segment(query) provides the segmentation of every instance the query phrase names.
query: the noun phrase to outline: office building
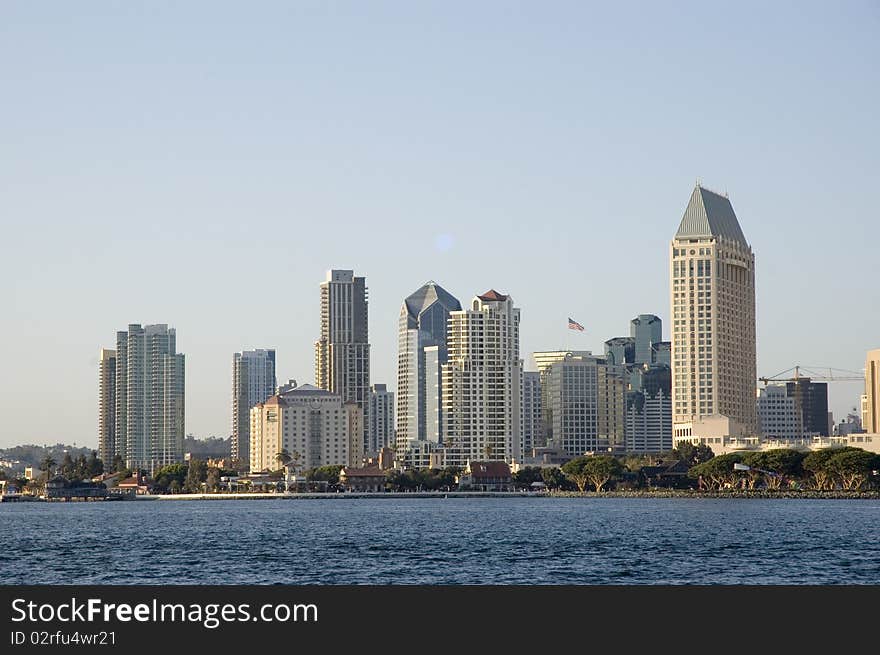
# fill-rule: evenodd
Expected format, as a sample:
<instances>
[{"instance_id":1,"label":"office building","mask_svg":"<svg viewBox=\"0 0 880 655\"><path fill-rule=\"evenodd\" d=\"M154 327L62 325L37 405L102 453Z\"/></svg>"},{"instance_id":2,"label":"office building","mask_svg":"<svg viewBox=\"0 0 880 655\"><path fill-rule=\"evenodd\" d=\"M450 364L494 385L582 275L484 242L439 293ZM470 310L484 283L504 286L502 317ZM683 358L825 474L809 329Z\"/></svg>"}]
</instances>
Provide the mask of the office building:
<instances>
[{"instance_id":1,"label":"office building","mask_svg":"<svg viewBox=\"0 0 880 655\"><path fill-rule=\"evenodd\" d=\"M400 461L408 462L407 453L411 451L427 452L435 450L424 446L423 442L430 442L436 446L440 443L442 436L442 389L441 366L447 362L447 324L450 312L461 311L460 302L439 285L431 280L405 299L400 309L398 337L398 374L396 428L396 452Z\"/></svg>"},{"instance_id":2,"label":"office building","mask_svg":"<svg viewBox=\"0 0 880 655\"><path fill-rule=\"evenodd\" d=\"M465 466L469 461L519 459L521 442L522 361L519 354L520 309L515 308L511 296L491 290L474 298L469 309L449 312L447 337L448 361L442 365L442 399L443 441L447 465Z\"/></svg>"},{"instance_id":3,"label":"office building","mask_svg":"<svg viewBox=\"0 0 880 655\"><path fill-rule=\"evenodd\" d=\"M353 270L330 270L320 286L321 306L321 331L319 340L315 343L316 361L316 387L341 395L344 402L355 402L362 410L365 420L365 431L369 422L370 360L370 348L368 336L368 302L365 278L354 276ZM366 432L363 436L367 449L376 452L376 444L368 443L369 436Z\"/></svg>"},{"instance_id":4,"label":"office building","mask_svg":"<svg viewBox=\"0 0 880 655\"><path fill-rule=\"evenodd\" d=\"M116 387L115 448L129 469L136 470L143 469L151 473L166 465L183 461L183 444L185 433L185 359L183 354L176 352L176 331L165 324L146 325L130 324L127 331L117 332L116 363Z\"/></svg>"},{"instance_id":5,"label":"office building","mask_svg":"<svg viewBox=\"0 0 880 655\"><path fill-rule=\"evenodd\" d=\"M728 197L696 185L670 248L672 335L673 430L675 438L686 439L697 435L693 432L695 424L705 425L705 419L720 417L729 421L725 424L739 435L754 435L756 428L755 257L745 238Z\"/></svg>"},{"instance_id":6,"label":"office building","mask_svg":"<svg viewBox=\"0 0 880 655\"><path fill-rule=\"evenodd\" d=\"M522 444L521 453L523 457L531 456L534 448L546 446L544 436L542 410L542 394L540 378L541 374L536 371L523 372L523 399Z\"/></svg>"},{"instance_id":7,"label":"office building","mask_svg":"<svg viewBox=\"0 0 880 655\"><path fill-rule=\"evenodd\" d=\"M276 383L276 367L275 350L252 350L233 354L232 397L232 415L231 458L245 463L250 461L249 446L250 422L250 410L257 404L263 402L275 393Z\"/></svg>"},{"instance_id":8,"label":"office building","mask_svg":"<svg viewBox=\"0 0 880 655\"><path fill-rule=\"evenodd\" d=\"M606 341L604 345L605 358L610 364L619 365L626 365L635 363L636 359L636 345L634 337L615 337Z\"/></svg>"},{"instance_id":9,"label":"office building","mask_svg":"<svg viewBox=\"0 0 880 655\"><path fill-rule=\"evenodd\" d=\"M650 364L654 363L653 349L654 345L662 341L662 322L660 318L651 314L642 314L630 321L630 335L634 342L634 363L639 364Z\"/></svg>"},{"instance_id":10,"label":"office building","mask_svg":"<svg viewBox=\"0 0 880 655\"><path fill-rule=\"evenodd\" d=\"M671 368L664 364L652 364L634 368L634 373L638 379L637 384L633 385L626 394L626 413L625 436L627 452L650 453L666 452L672 449Z\"/></svg>"},{"instance_id":11,"label":"office building","mask_svg":"<svg viewBox=\"0 0 880 655\"><path fill-rule=\"evenodd\" d=\"M757 406L758 433L767 438L788 439L805 437L803 420L795 399L787 391L786 387L781 385L769 385L758 391Z\"/></svg>"},{"instance_id":12,"label":"office building","mask_svg":"<svg viewBox=\"0 0 880 655\"><path fill-rule=\"evenodd\" d=\"M101 348L99 359L99 409L98 432L98 455L105 465L105 470L110 471L116 452L116 426L115 422L116 412L115 400L116 370L116 350Z\"/></svg>"},{"instance_id":13,"label":"office building","mask_svg":"<svg viewBox=\"0 0 880 655\"><path fill-rule=\"evenodd\" d=\"M624 366L609 363L607 359L588 355L569 355L551 364L542 377L544 391L543 414L549 437L549 445L571 457L579 456L589 452L600 453L623 452L625 448L625 395L627 387L627 372Z\"/></svg>"},{"instance_id":14,"label":"office building","mask_svg":"<svg viewBox=\"0 0 880 655\"><path fill-rule=\"evenodd\" d=\"M813 382L809 377L798 377L797 379L788 381L785 386L787 395L794 400L796 410L799 414L803 433L809 435L831 436L829 429L828 394L828 387L826 382Z\"/></svg>"},{"instance_id":15,"label":"office building","mask_svg":"<svg viewBox=\"0 0 880 655\"><path fill-rule=\"evenodd\" d=\"M368 443L377 445L376 451L367 454L371 456L379 454L383 448L394 446L394 393L387 391L386 384L375 384L371 387L369 399L369 410L367 414L369 418Z\"/></svg>"},{"instance_id":16,"label":"office building","mask_svg":"<svg viewBox=\"0 0 880 655\"><path fill-rule=\"evenodd\" d=\"M298 472L326 465L360 466L363 459L363 425L362 412L356 403L345 403L340 395L309 385L288 388L284 393L274 395L253 407L250 413L250 469L252 473L280 469L282 464L277 455L286 452Z\"/></svg>"},{"instance_id":17,"label":"office building","mask_svg":"<svg viewBox=\"0 0 880 655\"><path fill-rule=\"evenodd\" d=\"M862 427L866 432L874 434L880 433L880 349L867 351L865 370L865 393L862 397Z\"/></svg>"}]
</instances>

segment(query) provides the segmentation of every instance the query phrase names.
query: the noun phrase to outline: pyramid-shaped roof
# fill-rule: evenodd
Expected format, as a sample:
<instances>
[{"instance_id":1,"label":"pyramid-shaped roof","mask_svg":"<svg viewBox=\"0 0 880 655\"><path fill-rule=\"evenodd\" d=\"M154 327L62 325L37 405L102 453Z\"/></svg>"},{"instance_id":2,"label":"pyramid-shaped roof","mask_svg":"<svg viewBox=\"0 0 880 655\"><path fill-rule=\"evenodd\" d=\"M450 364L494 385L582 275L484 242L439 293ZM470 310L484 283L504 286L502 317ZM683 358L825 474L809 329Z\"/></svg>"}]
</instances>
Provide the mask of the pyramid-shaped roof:
<instances>
[{"instance_id":1,"label":"pyramid-shaped roof","mask_svg":"<svg viewBox=\"0 0 880 655\"><path fill-rule=\"evenodd\" d=\"M693 192L677 232L674 238L696 238L716 236L722 236L748 246L745 238L728 197L715 193L697 184Z\"/></svg>"},{"instance_id":2,"label":"pyramid-shaped roof","mask_svg":"<svg viewBox=\"0 0 880 655\"><path fill-rule=\"evenodd\" d=\"M430 281L424 285L405 299L404 304L409 317L415 319L425 310L436 302L440 302L443 307L448 311L460 311L461 307L460 302L445 290L433 281Z\"/></svg>"},{"instance_id":3,"label":"pyramid-shaped roof","mask_svg":"<svg viewBox=\"0 0 880 655\"><path fill-rule=\"evenodd\" d=\"M480 300L487 301L487 302L498 301L502 302L507 300L509 296L500 293L493 289L491 289L483 294L478 296Z\"/></svg>"}]
</instances>

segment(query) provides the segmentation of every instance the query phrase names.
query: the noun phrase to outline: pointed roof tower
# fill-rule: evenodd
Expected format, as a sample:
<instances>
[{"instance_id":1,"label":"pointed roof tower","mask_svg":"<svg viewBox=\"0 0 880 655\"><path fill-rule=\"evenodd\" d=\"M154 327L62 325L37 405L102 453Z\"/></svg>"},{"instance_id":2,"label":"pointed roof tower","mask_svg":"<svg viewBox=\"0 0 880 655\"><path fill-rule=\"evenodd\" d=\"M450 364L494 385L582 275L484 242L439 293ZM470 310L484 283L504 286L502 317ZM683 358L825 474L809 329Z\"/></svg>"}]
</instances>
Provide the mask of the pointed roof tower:
<instances>
[{"instance_id":1,"label":"pointed roof tower","mask_svg":"<svg viewBox=\"0 0 880 655\"><path fill-rule=\"evenodd\" d=\"M749 247L728 197L713 192L697 184L695 187L677 232L675 238L725 237Z\"/></svg>"},{"instance_id":2,"label":"pointed roof tower","mask_svg":"<svg viewBox=\"0 0 880 655\"><path fill-rule=\"evenodd\" d=\"M461 307L460 302L439 285L432 281L429 281L405 299L404 306L409 321L412 327L416 327L418 323L418 316L435 302L439 302L447 311L460 311Z\"/></svg>"}]
</instances>

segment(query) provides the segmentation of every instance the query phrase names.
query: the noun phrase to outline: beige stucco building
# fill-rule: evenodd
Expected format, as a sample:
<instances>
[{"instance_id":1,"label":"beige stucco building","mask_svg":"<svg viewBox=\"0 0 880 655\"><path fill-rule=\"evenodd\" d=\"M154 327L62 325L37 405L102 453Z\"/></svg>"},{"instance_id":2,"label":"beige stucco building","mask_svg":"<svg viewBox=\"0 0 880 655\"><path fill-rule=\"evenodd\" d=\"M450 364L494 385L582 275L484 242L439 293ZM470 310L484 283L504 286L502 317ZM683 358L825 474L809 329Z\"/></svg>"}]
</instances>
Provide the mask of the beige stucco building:
<instances>
[{"instance_id":1,"label":"beige stucco building","mask_svg":"<svg viewBox=\"0 0 880 655\"><path fill-rule=\"evenodd\" d=\"M522 361L519 352L519 334L520 312L510 296L491 290L474 298L469 309L449 312L447 341L448 359L442 366L442 399L443 443L447 465L464 466L471 460L511 460L520 458Z\"/></svg>"},{"instance_id":2,"label":"beige stucco building","mask_svg":"<svg viewBox=\"0 0 880 655\"><path fill-rule=\"evenodd\" d=\"M276 456L285 450L299 471L326 465L359 466L363 458L363 412L356 403L343 403L341 396L309 385L290 388L256 405L250 412L250 433L251 439L250 468L251 473L282 468Z\"/></svg>"},{"instance_id":3,"label":"beige stucco building","mask_svg":"<svg viewBox=\"0 0 880 655\"><path fill-rule=\"evenodd\" d=\"M740 431L736 436L754 435L756 431L755 387L756 383L755 257L744 236L728 197L708 190L697 184L670 247L670 261L672 332L671 334L673 438L686 438L709 417L729 418L728 428Z\"/></svg>"}]
</instances>

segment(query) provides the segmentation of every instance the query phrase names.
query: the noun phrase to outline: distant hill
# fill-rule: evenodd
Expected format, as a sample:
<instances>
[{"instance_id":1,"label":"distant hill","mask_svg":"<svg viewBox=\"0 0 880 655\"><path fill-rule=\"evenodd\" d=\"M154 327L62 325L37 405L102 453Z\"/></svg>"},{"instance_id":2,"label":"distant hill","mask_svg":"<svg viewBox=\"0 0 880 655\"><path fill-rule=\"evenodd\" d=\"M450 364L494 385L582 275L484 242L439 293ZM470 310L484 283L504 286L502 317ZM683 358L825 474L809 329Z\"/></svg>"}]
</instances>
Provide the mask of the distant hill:
<instances>
[{"instance_id":1,"label":"distant hill","mask_svg":"<svg viewBox=\"0 0 880 655\"><path fill-rule=\"evenodd\" d=\"M184 441L184 453L190 453L195 457L201 459L230 457L230 452L231 438L221 438L212 436L205 439L199 439L195 438L191 435L187 435Z\"/></svg>"},{"instance_id":2,"label":"distant hill","mask_svg":"<svg viewBox=\"0 0 880 655\"><path fill-rule=\"evenodd\" d=\"M65 452L69 453L72 459L76 459L81 454L88 457L94 449L71 446L59 443L51 446L40 446L31 444L16 446L10 448L0 449L0 460L21 461L14 469L23 471L24 467L38 466L48 453L57 462L62 462Z\"/></svg>"}]
</instances>

